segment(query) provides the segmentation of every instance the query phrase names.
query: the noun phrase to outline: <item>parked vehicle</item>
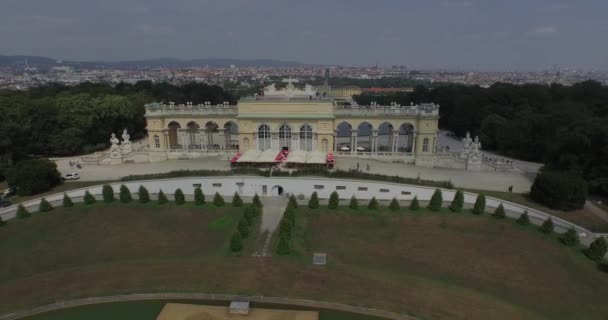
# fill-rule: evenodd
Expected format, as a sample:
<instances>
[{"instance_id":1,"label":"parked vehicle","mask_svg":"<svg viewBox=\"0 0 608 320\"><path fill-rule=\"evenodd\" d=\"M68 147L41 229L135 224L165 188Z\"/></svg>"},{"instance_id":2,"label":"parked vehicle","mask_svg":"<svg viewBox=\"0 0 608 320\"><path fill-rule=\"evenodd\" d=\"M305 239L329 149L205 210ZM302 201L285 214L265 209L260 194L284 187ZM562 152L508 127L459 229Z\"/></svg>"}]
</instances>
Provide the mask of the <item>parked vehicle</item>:
<instances>
[{"instance_id":1,"label":"parked vehicle","mask_svg":"<svg viewBox=\"0 0 608 320\"><path fill-rule=\"evenodd\" d=\"M1 196L3 197L1 198L7 198L16 194L16 188L12 187L10 187L4 191Z\"/></svg>"},{"instance_id":2,"label":"parked vehicle","mask_svg":"<svg viewBox=\"0 0 608 320\"><path fill-rule=\"evenodd\" d=\"M10 201L2 199L0 199L0 208L7 207L11 205L13 204Z\"/></svg>"},{"instance_id":3,"label":"parked vehicle","mask_svg":"<svg viewBox=\"0 0 608 320\"><path fill-rule=\"evenodd\" d=\"M80 177L78 173L66 173L63 177L64 180L78 180Z\"/></svg>"}]
</instances>

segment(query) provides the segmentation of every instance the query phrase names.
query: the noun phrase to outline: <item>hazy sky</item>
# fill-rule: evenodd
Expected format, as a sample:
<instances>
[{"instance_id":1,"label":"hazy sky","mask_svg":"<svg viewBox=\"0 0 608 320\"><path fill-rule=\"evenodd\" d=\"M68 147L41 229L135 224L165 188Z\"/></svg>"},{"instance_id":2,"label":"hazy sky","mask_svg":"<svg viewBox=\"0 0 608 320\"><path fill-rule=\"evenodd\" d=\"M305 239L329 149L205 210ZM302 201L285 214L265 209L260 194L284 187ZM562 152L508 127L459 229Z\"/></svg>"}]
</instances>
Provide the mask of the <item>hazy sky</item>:
<instances>
[{"instance_id":1,"label":"hazy sky","mask_svg":"<svg viewBox=\"0 0 608 320\"><path fill-rule=\"evenodd\" d=\"M355 65L382 65L403 64L411 67L497 69L538 69L552 66L608 69L608 0L295 0L67 0L0 0L0 54L26 54L76 60L118 60L166 57L187 58L268 58L299 61L309 63Z\"/></svg>"}]
</instances>

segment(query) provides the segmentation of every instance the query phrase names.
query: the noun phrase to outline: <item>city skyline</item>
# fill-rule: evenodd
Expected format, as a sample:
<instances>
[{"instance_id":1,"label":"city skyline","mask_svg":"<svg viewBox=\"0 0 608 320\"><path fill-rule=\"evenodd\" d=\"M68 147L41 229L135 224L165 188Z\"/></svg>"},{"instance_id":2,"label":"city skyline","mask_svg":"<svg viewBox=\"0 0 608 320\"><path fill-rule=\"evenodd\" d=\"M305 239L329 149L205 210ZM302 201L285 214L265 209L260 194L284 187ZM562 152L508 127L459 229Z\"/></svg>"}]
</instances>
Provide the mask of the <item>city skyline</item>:
<instances>
[{"instance_id":1,"label":"city skyline","mask_svg":"<svg viewBox=\"0 0 608 320\"><path fill-rule=\"evenodd\" d=\"M296 61L309 64L359 66L370 65L405 65L411 68L465 70L539 70L553 67L604 70L608 69L608 49L602 37L608 29L602 18L602 12L608 11L608 4L593 0L578 3L542 0L509 2L465 0L409 1L337 1L297 3L286 3L272 0L205 2L184 0L175 2L130 0L122 2L84 3L71 0L60 0L52 2L8 0L0 16L0 53L8 55L32 55L79 61L117 61L165 58L191 59L208 58L265 59Z\"/></svg>"}]
</instances>

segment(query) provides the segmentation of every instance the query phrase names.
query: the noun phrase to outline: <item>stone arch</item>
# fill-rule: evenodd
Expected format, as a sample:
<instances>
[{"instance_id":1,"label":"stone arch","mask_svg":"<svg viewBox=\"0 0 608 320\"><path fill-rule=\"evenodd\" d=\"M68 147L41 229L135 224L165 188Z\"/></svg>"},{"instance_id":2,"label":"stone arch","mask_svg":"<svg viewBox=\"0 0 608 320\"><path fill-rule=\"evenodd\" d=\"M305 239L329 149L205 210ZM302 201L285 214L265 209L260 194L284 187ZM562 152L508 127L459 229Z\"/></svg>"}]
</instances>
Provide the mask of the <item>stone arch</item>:
<instances>
[{"instance_id":1,"label":"stone arch","mask_svg":"<svg viewBox=\"0 0 608 320\"><path fill-rule=\"evenodd\" d=\"M300 149L306 151L312 151L313 135L313 130L311 125L307 123L306 123L301 126L299 131L300 133Z\"/></svg>"},{"instance_id":2,"label":"stone arch","mask_svg":"<svg viewBox=\"0 0 608 320\"><path fill-rule=\"evenodd\" d=\"M392 123L386 121L381 123L378 127L378 134L376 150L382 152L390 152L393 141L393 134L395 129Z\"/></svg>"},{"instance_id":3,"label":"stone arch","mask_svg":"<svg viewBox=\"0 0 608 320\"><path fill-rule=\"evenodd\" d=\"M217 143L219 130L218 129L219 127L217 123L213 121L208 121L205 125L205 133L207 137L207 148L208 150L219 149L219 145Z\"/></svg>"},{"instance_id":4,"label":"stone arch","mask_svg":"<svg viewBox=\"0 0 608 320\"><path fill-rule=\"evenodd\" d=\"M187 124L186 128L187 142L188 148L200 148L200 142L198 136L200 126L197 122L193 121L191 121Z\"/></svg>"},{"instance_id":5,"label":"stone arch","mask_svg":"<svg viewBox=\"0 0 608 320\"><path fill-rule=\"evenodd\" d=\"M271 148L271 130L269 125L267 124L260 124L257 128L256 132L258 144L258 150L263 151Z\"/></svg>"},{"instance_id":6,"label":"stone arch","mask_svg":"<svg viewBox=\"0 0 608 320\"><path fill-rule=\"evenodd\" d=\"M233 121L226 121L223 127L224 131L226 149L231 149L238 150L239 148L239 143L238 139L239 135L239 128L237 123Z\"/></svg>"},{"instance_id":7,"label":"stone arch","mask_svg":"<svg viewBox=\"0 0 608 320\"><path fill-rule=\"evenodd\" d=\"M358 125L357 130L357 142L355 147L355 151L362 151L367 152L371 151L372 143L372 136L373 128L372 124L366 121L363 121ZM363 150L358 150L361 149Z\"/></svg>"},{"instance_id":8,"label":"stone arch","mask_svg":"<svg viewBox=\"0 0 608 320\"><path fill-rule=\"evenodd\" d=\"M168 125L168 142L169 148L174 149L179 148L179 143L178 130L182 129L181 128L181 126L178 122L174 121L171 121Z\"/></svg>"},{"instance_id":9,"label":"stone arch","mask_svg":"<svg viewBox=\"0 0 608 320\"><path fill-rule=\"evenodd\" d=\"M280 149L287 148L291 150L292 146L291 147L292 135L292 131L291 127L286 123L284 123L278 128L279 146Z\"/></svg>"},{"instance_id":10,"label":"stone arch","mask_svg":"<svg viewBox=\"0 0 608 320\"><path fill-rule=\"evenodd\" d=\"M414 136L415 128L413 124L408 122L402 123L399 127L399 137L397 143L397 151L402 152L413 152L414 144Z\"/></svg>"},{"instance_id":11,"label":"stone arch","mask_svg":"<svg viewBox=\"0 0 608 320\"><path fill-rule=\"evenodd\" d=\"M336 151L338 151L342 148L347 148L351 149L351 145L352 141L351 142L352 132L352 126L348 121L343 121L338 123L336 127L335 136L336 141L335 142Z\"/></svg>"}]
</instances>

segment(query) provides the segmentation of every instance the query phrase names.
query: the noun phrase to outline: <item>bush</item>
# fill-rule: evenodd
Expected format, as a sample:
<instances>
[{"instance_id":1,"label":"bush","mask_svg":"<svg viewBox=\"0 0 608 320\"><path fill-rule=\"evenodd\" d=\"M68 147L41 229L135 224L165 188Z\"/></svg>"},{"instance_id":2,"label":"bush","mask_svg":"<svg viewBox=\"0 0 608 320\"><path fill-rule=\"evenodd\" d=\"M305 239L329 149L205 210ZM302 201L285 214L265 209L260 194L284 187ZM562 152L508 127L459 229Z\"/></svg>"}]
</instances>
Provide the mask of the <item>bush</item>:
<instances>
[{"instance_id":1,"label":"bush","mask_svg":"<svg viewBox=\"0 0 608 320\"><path fill-rule=\"evenodd\" d=\"M164 204L168 203L168 199L162 190L159 190L158 197L158 204Z\"/></svg>"},{"instance_id":2,"label":"bush","mask_svg":"<svg viewBox=\"0 0 608 320\"><path fill-rule=\"evenodd\" d=\"M119 198L120 202L124 203L128 203L132 201L132 196L130 191L128 187L127 188L124 184L120 186L119 194Z\"/></svg>"},{"instance_id":3,"label":"bush","mask_svg":"<svg viewBox=\"0 0 608 320\"><path fill-rule=\"evenodd\" d=\"M243 247L243 243L241 235L238 231L236 232L235 232L231 238L230 243L230 250L233 252L239 252L241 251Z\"/></svg>"},{"instance_id":4,"label":"bush","mask_svg":"<svg viewBox=\"0 0 608 320\"><path fill-rule=\"evenodd\" d=\"M246 207L244 211L244 217L249 225L252 225L255 219L259 214L260 209L257 207L253 205L250 205Z\"/></svg>"},{"instance_id":5,"label":"bush","mask_svg":"<svg viewBox=\"0 0 608 320\"><path fill-rule=\"evenodd\" d=\"M205 196L201 188L200 187L196 187L194 191L194 195L195 205L200 206L204 204L205 204Z\"/></svg>"},{"instance_id":6,"label":"bush","mask_svg":"<svg viewBox=\"0 0 608 320\"><path fill-rule=\"evenodd\" d=\"M461 212L463 208L464 202L464 194L462 191L458 190L455 194L455 195L449 207L450 211L455 212Z\"/></svg>"},{"instance_id":7,"label":"bush","mask_svg":"<svg viewBox=\"0 0 608 320\"><path fill-rule=\"evenodd\" d=\"M87 190L85 193L84 198L84 200L85 204L90 205L95 203L96 201L95 197Z\"/></svg>"},{"instance_id":8,"label":"bush","mask_svg":"<svg viewBox=\"0 0 608 320\"><path fill-rule=\"evenodd\" d=\"M409 206L409 209L413 211L415 211L419 210L420 207L419 202L417 198L417 196L415 196L411 202Z\"/></svg>"},{"instance_id":9,"label":"bush","mask_svg":"<svg viewBox=\"0 0 608 320\"><path fill-rule=\"evenodd\" d=\"M249 233L249 224L246 218L244 218L240 220L238 224L237 229L240 234L242 239L246 239L248 237Z\"/></svg>"},{"instance_id":10,"label":"bush","mask_svg":"<svg viewBox=\"0 0 608 320\"><path fill-rule=\"evenodd\" d=\"M485 195L481 194L479 194L472 210L473 213L479 215L484 213L485 212L486 202Z\"/></svg>"},{"instance_id":11,"label":"bush","mask_svg":"<svg viewBox=\"0 0 608 320\"><path fill-rule=\"evenodd\" d=\"M294 194L291 194L289 198L288 207L289 208L298 208L298 205L297 200Z\"/></svg>"},{"instance_id":12,"label":"bush","mask_svg":"<svg viewBox=\"0 0 608 320\"><path fill-rule=\"evenodd\" d=\"M334 210L332 209L337 209L339 205L339 196L337 192L335 191L331 193L329 201L328 208Z\"/></svg>"},{"instance_id":13,"label":"bush","mask_svg":"<svg viewBox=\"0 0 608 320\"><path fill-rule=\"evenodd\" d=\"M235 193L232 200L232 206L237 207L241 207L243 206L243 202L238 192L235 192Z\"/></svg>"},{"instance_id":14,"label":"bush","mask_svg":"<svg viewBox=\"0 0 608 320\"><path fill-rule=\"evenodd\" d=\"M374 197L371 198L369 202L367 208L371 210L377 210L379 206L379 204L376 198Z\"/></svg>"},{"instance_id":15,"label":"bush","mask_svg":"<svg viewBox=\"0 0 608 320\"><path fill-rule=\"evenodd\" d=\"M18 219L23 219L27 218L31 216L30 212L21 204L19 204L17 210L16 215Z\"/></svg>"},{"instance_id":16,"label":"bush","mask_svg":"<svg viewBox=\"0 0 608 320\"><path fill-rule=\"evenodd\" d=\"M47 191L61 183L61 177L56 165L54 162L47 159L35 159L33 160L26 160L20 161L13 167L8 169L6 173L6 179L9 186L16 187L19 195L32 195Z\"/></svg>"},{"instance_id":17,"label":"bush","mask_svg":"<svg viewBox=\"0 0 608 320\"><path fill-rule=\"evenodd\" d=\"M39 211L42 212L48 212L52 210L53 210L53 206L44 198L42 198L39 205Z\"/></svg>"},{"instance_id":18,"label":"bush","mask_svg":"<svg viewBox=\"0 0 608 320\"><path fill-rule=\"evenodd\" d=\"M575 246L579 244L579 238L576 231L572 226L571 228L569 228L567 232L566 232L560 236L560 240L564 245L571 246Z\"/></svg>"},{"instance_id":19,"label":"bush","mask_svg":"<svg viewBox=\"0 0 608 320\"><path fill-rule=\"evenodd\" d=\"M354 209L352 210L357 210L359 207L357 198L353 195L350 200L349 204L349 208Z\"/></svg>"},{"instance_id":20,"label":"bush","mask_svg":"<svg viewBox=\"0 0 608 320\"><path fill-rule=\"evenodd\" d=\"M436 189L433 194L427 208L432 211L440 211L442 207L443 198L442 197L442 193L440 189Z\"/></svg>"},{"instance_id":21,"label":"bush","mask_svg":"<svg viewBox=\"0 0 608 320\"><path fill-rule=\"evenodd\" d=\"M290 239L293 226L292 222L287 219L281 219L281 221L279 225L279 236L282 237L286 237Z\"/></svg>"},{"instance_id":22,"label":"bush","mask_svg":"<svg viewBox=\"0 0 608 320\"><path fill-rule=\"evenodd\" d=\"M519 218L515 221L520 225L525 226L530 224L530 221L529 216L527 212L527 210L525 210L523 214L521 214Z\"/></svg>"},{"instance_id":23,"label":"bush","mask_svg":"<svg viewBox=\"0 0 608 320\"><path fill-rule=\"evenodd\" d=\"M554 230L554 226L553 222L551 218L548 218L548 219L544 221L542 225L540 227L541 232L548 234L553 232Z\"/></svg>"},{"instance_id":24,"label":"bush","mask_svg":"<svg viewBox=\"0 0 608 320\"><path fill-rule=\"evenodd\" d=\"M139 202L142 203L148 203L150 200L150 198L148 190L142 185L141 184L138 190L138 194Z\"/></svg>"},{"instance_id":25,"label":"bush","mask_svg":"<svg viewBox=\"0 0 608 320\"><path fill-rule=\"evenodd\" d=\"M263 205L260 198L257 193L256 193L253 198L252 201L253 205L257 206L258 208L262 208L263 206Z\"/></svg>"},{"instance_id":26,"label":"bush","mask_svg":"<svg viewBox=\"0 0 608 320\"><path fill-rule=\"evenodd\" d=\"M289 255L290 251L289 239L285 238L286 237L281 237L277 246L277 254L282 255Z\"/></svg>"},{"instance_id":27,"label":"bush","mask_svg":"<svg viewBox=\"0 0 608 320\"><path fill-rule=\"evenodd\" d=\"M506 215L504 207L502 203L495 209L495 211L492 215L494 218L503 219L507 216Z\"/></svg>"},{"instance_id":28,"label":"bush","mask_svg":"<svg viewBox=\"0 0 608 320\"><path fill-rule=\"evenodd\" d=\"M553 209L565 210L568 211L583 208L587 197L587 184L583 178L576 174L556 171L541 171L536 177L530 191L530 198L535 201Z\"/></svg>"},{"instance_id":29,"label":"bush","mask_svg":"<svg viewBox=\"0 0 608 320\"><path fill-rule=\"evenodd\" d=\"M185 202L185 196L181 188L179 188L175 190L174 195L174 199L176 204L179 205L183 205Z\"/></svg>"},{"instance_id":30,"label":"bush","mask_svg":"<svg viewBox=\"0 0 608 320\"><path fill-rule=\"evenodd\" d=\"M213 204L218 207L222 206L226 205L225 204L223 197L218 193L220 192L216 192L213 199Z\"/></svg>"},{"instance_id":31,"label":"bush","mask_svg":"<svg viewBox=\"0 0 608 320\"><path fill-rule=\"evenodd\" d=\"M395 196L390 203L389 205L389 209L392 211L398 211L400 209L400 205Z\"/></svg>"},{"instance_id":32,"label":"bush","mask_svg":"<svg viewBox=\"0 0 608 320\"><path fill-rule=\"evenodd\" d=\"M309 208L313 209L317 209L319 206L319 200L317 192L313 192L310 199L308 203Z\"/></svg>"},{"instance_id":33,"label":"bush","mask_svg":"<svg viewBox=\"0 0 608 320\"><path fill-rule=\"evenodd\" d=\"M596 238L590 245L586 251L586 255L591 259L595 261L602 261L608 249L608 243L604 237L600 236L600 237Z\"/></svg>"},{"instance_id":34,"label":"bush","mask_svg":"<svg viewBox=\"0 0 608 320\"><path fill-rule=\"evenodd\" d=\"M64 193L62 204L62 206L67 208L69 207L73 207L74 204L70 197L66 194L68 193Z\"/></svg>"},{"instance_id":35,"label":"bush","mask_svg":"<svg viewBox=\"0 0 608 320\"><path fill-rule=\"evenodd\" d=\"M102 191L103 201L107 203L110 203L114 201L115 199L114 195L114 191L110 185L106 184L104 186L103 184Z\"/></svg>"}]
</instances>

